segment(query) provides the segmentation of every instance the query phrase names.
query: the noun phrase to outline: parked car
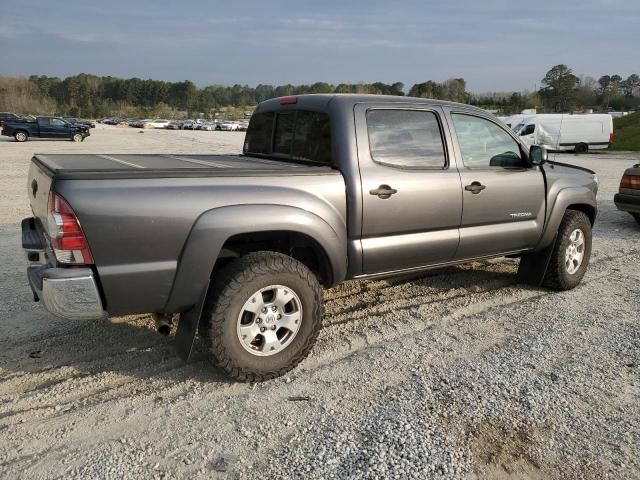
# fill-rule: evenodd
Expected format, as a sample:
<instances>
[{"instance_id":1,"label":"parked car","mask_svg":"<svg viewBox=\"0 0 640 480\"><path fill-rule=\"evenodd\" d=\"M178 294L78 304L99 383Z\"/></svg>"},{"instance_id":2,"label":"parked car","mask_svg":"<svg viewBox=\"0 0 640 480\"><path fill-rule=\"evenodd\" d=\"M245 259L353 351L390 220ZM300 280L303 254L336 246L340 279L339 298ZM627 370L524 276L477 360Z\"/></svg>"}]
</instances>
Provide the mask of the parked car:
<instances>
[{"instance_id":1,"label":"parked car","mask_svg":"<svg viewBox=\"0 0 640 480\"><path fill-rule=\"evenodd\" d=\"M185 130L193 130L195 127L196 123L192 120L187 120L183 122L182 127Z\"/></svg>"},{"instance_id":2,"label":"parked car","mask_svg":"<svg viewBox=\"0 0 640 480\"><path fill-rule=\"evenodd\" d=\"M219 130L226 131L235 131L239 130L240 125L239 124L235 122L231 122L227 121L228 122L223 122L217 125L217 129Z\"/></svg>"},{"instance_id":3,"label":"parked car","mask_svg":"<svg viewBox=\"0 0 640 480\"><path fill-rule=\"evenodd\" d=\"M84 125L85 125L91 128L95 128L95 123L89 120L86 120L80 119L76 117L60 117L62 118L68 122L73 124Z\"/></svg>"},{"instance_id":4,"label":"parked car","mask_svg":"<svg viewBox=\"0 0 640 480\"><path fill-rule=\"evenodd\" d=\"M49 117L41 116L36 118L36 121L3 122L2 135L14 137L16 141L21 142L27 141L30 138L48 138L52 139L59 138L66 138L76 142L80 142L90 135L89 126L72 124L58 117Z\"/></svg>"},{"instance_id":5,"label":"parked car","mask_svg":"<svg viewBox=\"0 0 640 480\"><path fill-rule=\"evenodd\" d=\"M612 116L608 114L538 114L523 118L514 130L522 139L526 143L530 145L534 144L544 146L551 150L558 151L573 151L577 153L586 153L590 150L607 149L614 141Z\"/></svg>"},{"instance_id":6,"label":"parked car","mask_svg":"<svg viewBox=\"0 0 640 480\"><path fill-rule=\"evenodd\" d=\"M165 128L167 129L174 130L179 130L181 127L181 122L175 121L170 121L166 126Z\"/></svg>"},{"instance_id":7,"label":"parked car","mask_svg":"<svg viewBox=\"0 0 640 480\"><path fill-rule=\"evenodd\" d=\"M3 122L14 122L19 121L23 119L22 116L11 112L0 112L0 123Z\"/></svg>"},{"instance_id":8,"label":"parked car","mask_svg":"<svg viewBox=\"0 0 640 480\"><path fill-rule=\"evenodd\" d=\"M380 278L497 256L520 256L520 281L566 291L579 284L589 264L598 180L591 170L548 161L544 147L527 147L515 133L480 108L435 100L371 95L304 95L264 101L257 107L248 127L242 155L113 155L34 155L29 171L28 192L33 216L22 221L23 246L32 262L27 275L35 296L56 316L73 319L100 319L106 316L152 312L157 325L166 331L173 314L181 314L175 340L181 358L189 358L198 326L214 363L239 380L258 381L279 376L295 367L309 352L318 334L322 317L322 289L350 279Z\"/></svg>"},{"instance_id":9,"label":"parked car","mask_svg":"<svg viewBox=\"0 0 640 480\"><path fill-rule=\"evenodd\" d=\"M618 193L614 197L614 202L618 210L624 211L630 213L637 222L640 223L640 164L633 165L633 167L626 169L621 180Z\"/></svg>"},{"instance_id":10,"label":"parked car","mask_svg":"<svg viewBox=\"0 0 640 480\"><path fill-rule=\"evenodd\" d=\"M156 119L149 121L145 122L145 127L158 128L165 128L170 122L169 120L161 119Z\"/></svg>"},{"instance_id":11,"label":"parked car","mask_svg":"<svg viewBox=\"0 0 640 480\"><path fill-rule=\"evenodd\" d=\"M141 119L137 120L133 120L133 121L129 123L129 127L130 126L134 128L144 128L145 124L153 120L151 119Z\"/></svg>"}]
</instances>

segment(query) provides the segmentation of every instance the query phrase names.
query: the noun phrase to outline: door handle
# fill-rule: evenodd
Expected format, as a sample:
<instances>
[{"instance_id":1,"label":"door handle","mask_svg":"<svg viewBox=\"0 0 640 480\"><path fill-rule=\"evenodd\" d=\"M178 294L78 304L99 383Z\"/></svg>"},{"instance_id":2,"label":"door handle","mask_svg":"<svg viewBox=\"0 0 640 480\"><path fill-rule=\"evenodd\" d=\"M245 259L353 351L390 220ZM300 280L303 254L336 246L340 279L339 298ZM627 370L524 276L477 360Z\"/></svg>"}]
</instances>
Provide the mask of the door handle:
<instances>
[{"instance_id":1,"label":"door handle","mask_svg":"<svg viewBox=\"0 0 640 480\"><path fill-rule=\"evenodd\" d=\"M483 185L479 182L475 181L469 185L465 186L465 191L470 191L474 194L478 194L487 187Z\"/></svg>"},{"instance_id":2,"label":"door handle","mask_svg":"<svg viewBox=\"0 0 640 480\"><path fill-rule=\"evenodd\" d=\"M377 189L373 189L368 192L372 195L375 195L382 199L386 199L390 198L390 196L398 192L397 190L390 187L389 185L383 184L384 185L380 185Z\"/></svg>"}]
</instances>

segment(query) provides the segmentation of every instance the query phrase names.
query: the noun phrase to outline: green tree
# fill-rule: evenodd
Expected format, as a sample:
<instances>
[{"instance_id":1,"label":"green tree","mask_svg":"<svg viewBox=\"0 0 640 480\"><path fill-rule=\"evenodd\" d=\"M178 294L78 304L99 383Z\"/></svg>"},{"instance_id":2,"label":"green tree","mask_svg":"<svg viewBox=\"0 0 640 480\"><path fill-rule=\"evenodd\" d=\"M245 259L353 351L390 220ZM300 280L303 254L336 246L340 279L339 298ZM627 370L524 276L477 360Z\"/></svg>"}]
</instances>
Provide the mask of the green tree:
<instances>
[{"instance_id":1,"label":"green tree","mask_svg":"<svg viewBox=\"0 0 640 480\"><path fill-rule=\"evenodd\" d=\"M543 86L539 92L540 96L547 107L557 112L567 111L574 100L576 87L578 83L578 79L569 67L563 64L558 64L549 70L541 82Z\"/></svg>"},{"instance_id":2,"label":"green tree","mask_svg":"<svg viewBox=\"0 0 640 480\"><path fill-rule=\"evenodd\" d=\"M631 74L622 84L622 88L624 95L629 97L633 96L634 90L640 87L640 77L636 74Z\"/></svg>"}]
</instances>

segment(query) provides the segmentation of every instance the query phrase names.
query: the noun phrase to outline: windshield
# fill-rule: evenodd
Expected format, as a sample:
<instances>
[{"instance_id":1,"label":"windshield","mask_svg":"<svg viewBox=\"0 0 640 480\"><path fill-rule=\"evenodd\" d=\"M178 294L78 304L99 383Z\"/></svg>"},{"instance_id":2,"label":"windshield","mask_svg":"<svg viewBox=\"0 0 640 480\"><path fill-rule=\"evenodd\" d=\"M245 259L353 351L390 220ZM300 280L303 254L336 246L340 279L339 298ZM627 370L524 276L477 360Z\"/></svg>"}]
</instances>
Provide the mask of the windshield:
<instances>
[{"instance_id":1,"label":"windshield","mask_svg":"<svg viewBox=\"0 0 640 480\"><path fill-rule=\"evenodd\" d=\"M520 133L518 132L524 127L524 123L522 122L513 127L513 131L516 133Z\"/></svg>"}]
</instances>

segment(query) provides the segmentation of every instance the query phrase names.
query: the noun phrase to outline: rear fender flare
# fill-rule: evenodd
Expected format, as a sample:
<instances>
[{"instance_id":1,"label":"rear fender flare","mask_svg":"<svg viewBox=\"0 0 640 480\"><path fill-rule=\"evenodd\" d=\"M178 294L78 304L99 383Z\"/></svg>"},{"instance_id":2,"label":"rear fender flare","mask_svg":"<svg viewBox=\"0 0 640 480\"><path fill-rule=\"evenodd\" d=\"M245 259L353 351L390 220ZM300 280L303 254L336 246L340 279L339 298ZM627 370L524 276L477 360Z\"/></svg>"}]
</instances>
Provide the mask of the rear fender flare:
<instances>
[{"instance_id":1,"label":"rear fender flare","mask_svg":"<svg viewBox=\"0 0 640 480\"><path fill-rule=\"evenodd\" d=\"M306 210L291 206L258 204L260 205L239 205L216 208L203 213L194 224L182 250L170 295L164 310L169 313L182 312L187 310L198 302L204 287L208 283L221 250L226 241L234 235L272 231L290 231L304 234L313 239L323 249L332 269L333 285L345 279L347 268L347 245L346 230L343 224L332 226L322 218Z\"/></svg>"}]
</instances>

